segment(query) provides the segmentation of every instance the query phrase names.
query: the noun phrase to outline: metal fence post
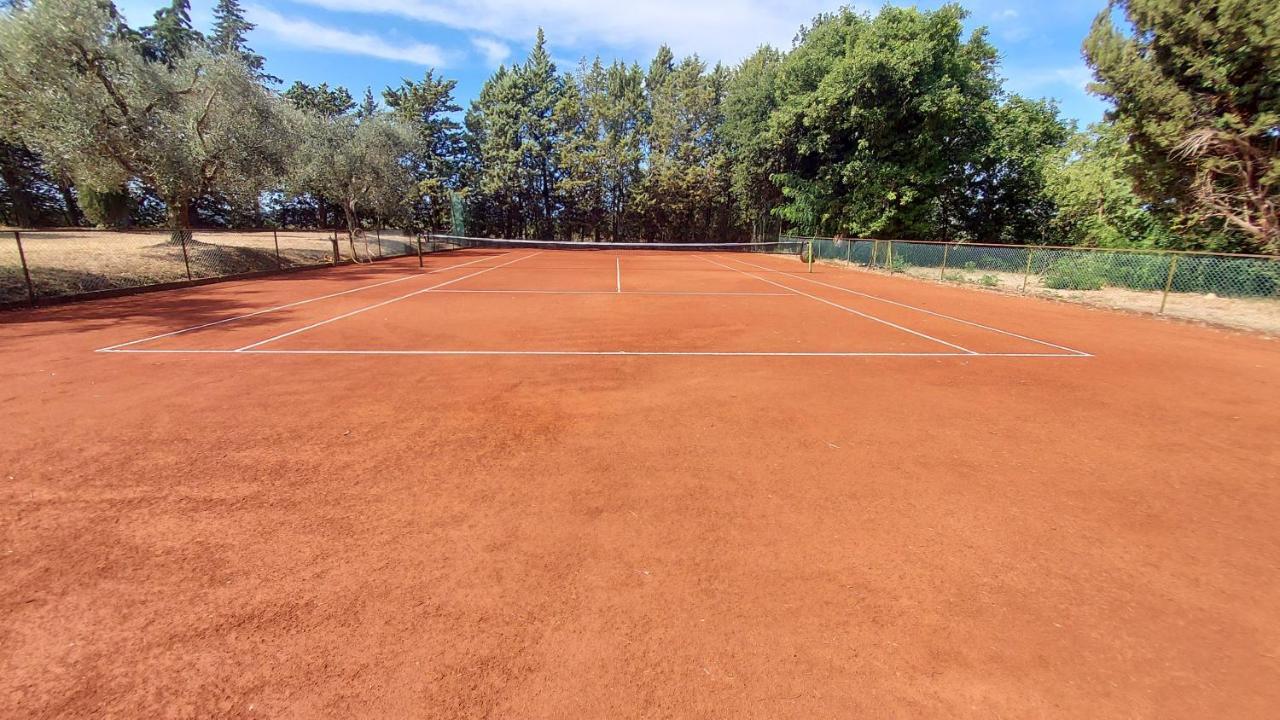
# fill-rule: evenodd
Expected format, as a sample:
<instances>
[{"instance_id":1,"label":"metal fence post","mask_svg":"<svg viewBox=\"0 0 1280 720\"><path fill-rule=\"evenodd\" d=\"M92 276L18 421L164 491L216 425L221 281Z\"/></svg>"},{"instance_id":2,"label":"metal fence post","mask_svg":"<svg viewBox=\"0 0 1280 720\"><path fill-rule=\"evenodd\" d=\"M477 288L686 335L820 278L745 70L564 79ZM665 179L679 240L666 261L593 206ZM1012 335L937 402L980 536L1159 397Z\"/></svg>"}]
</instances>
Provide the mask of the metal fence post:
<instances>
[{"instance_id":1,"label":"metal fence post","mask_svg":"<svg viewBox=\"0 0 1280 720\"><path fill-rule=\"evenodd\" d=\"M420 268L424 267L422 244L422 238L421 233L415 233L416 245L419 264Z\"/></svg>"},{"instance_id":2,"label":"metal fence post","mask_svg":"<svg viewBox=\"0 0 1280 720\"><path fill-rule=\"evenodd\" d=\"M939 280L944 281L948 262L949 244L944 244L944 249L940 273Z\"/></svg>"},{"instance_id":3,"label":"metal fence post","mask_svg":"<svg viewBox=\"0 0 1280 720\"><path fill-rule=\"evenodd\" d=\"M31 307L35 307L37 303L36 295L21 240L20 232L15 230L13 234L16 243L28 293L29 301Z\"/></svg>"},{"instance_id":4,"label":"metal fence post","mask_svg":"<svg viewBox=\"0 0 1280 720\"><path fill-rule=\"evenodd\" d=\"M887 243L886 260L887 260L886 269L892 274L894 270L893 263L893 241L888 239Z\"/></svg>"},{"instance_id":5,"label":"metal fence post","mask_svg":"<svg viewBox=\"0 0 1280 720\"><path fill-rule=\"evenodd\" d=\"M332 245L333 255L332 264L336 267L339 263L339 246L337 229L333 229Z\"/></svg>"},{"instance_id":6,"label":"metal fence post","mask_svg":"<svg viewBox=\"0 0 1280 720\"><path fill-rule=\"evenodd\" d=\"M879 239L874 239L867 266L870 269L874 269L879 247Z\"/></svg>"},{"instance_id":7,"label":"metal fence post","mask_svg":"<svg viewBox=\"0 0 1280 720\"><path fill-rule=\"evenodd\" d=\"M182 249L187 279L191 280L192 276L189 259L188 250L186 242L186 236L188 231L184 229L179 229L174 231L179 237Z\"/></svg>"},{"instance_id":8,"label":"metal fence post","mask_svg":"<svg viewBox=\"0 0 1280 720\"><path fill-rule=\"evenodd\" d=\"M808 253L808 272L811 273L813 272L814 257L814 242L811 238L809 242Z\"/></svg>"},{"instance_id":9,"label":"metal fence post","mask_svg":"<svg viewBox=\"0 0 1280 720\"><path fill-rule=\"evenodd\" d=\"M848 245L847 249L846 264L852 265L852 257L855 240L851 238L847 241Z\"/></svg>"},{"instance_id":10,"label":"metal fence post","mask_svg":"<svg viewBox=\"0 0 1280 720\"><path fill-rule=\"evenodd\" d=\"M1158 314L1163 314L1165 310L1167 301L1175 274L1177 266L1178 256L1172 254L1166 281L1164 288L1162 298Z\"/></svg>"},{"instance_id":11,"label":"metal fence post","mask_svg":"<svg viewBox=\"0 0 1280 720\"><path fill-rule=\"evenodd\" d=\"M280 252L278 238L278 231L273 228L273 240L275 248L275 258L278 271L283 268Z\"/></svg>"},{"instance_id":12,"label":"metal fence post","mask_svg":"<svg viewBox=\"0 0 1280 720\"><path fill-rule=\"evenodd\" d=\"M1024 271L1024 278L1021 289L1021 292L1025 293L1027 288L1030 272L1032 265L1032 261L1034 254L1034 247L1028 251L1027 260Z\"/></svg>"},{"instance_id":13,"label":"metal fence post","mask_svg":"<svg viewBox=\"0 0 1280 720\"><path fill-rule=\"evenodd\" d=\"M380 229L380 222L375 228L377 246L378 250L378 257L381 258L383 257L383 249L381 240Z\"/></svg>"}]
</instances>

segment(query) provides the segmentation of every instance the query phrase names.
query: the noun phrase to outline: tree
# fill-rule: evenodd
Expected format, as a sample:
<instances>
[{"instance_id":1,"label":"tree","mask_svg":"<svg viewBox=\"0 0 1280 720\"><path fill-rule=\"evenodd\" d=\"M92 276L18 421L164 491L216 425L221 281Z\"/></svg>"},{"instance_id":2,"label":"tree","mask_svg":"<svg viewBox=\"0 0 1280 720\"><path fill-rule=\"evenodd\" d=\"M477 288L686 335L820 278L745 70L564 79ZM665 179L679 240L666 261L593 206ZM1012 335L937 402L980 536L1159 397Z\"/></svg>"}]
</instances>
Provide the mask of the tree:
<instances>
[{"instance_id":1,"label":"tree","mask_svg":"<svg viewBox=\"0 0 1280 720\"><path fill-rule=\"evenodd\" d=\"M353 259L359 259L355 246L356 238L363 234L363 220L367 213L379 217L391 216L401 209L411 190L413 179L405 159L413 145L413 135L385 112L359 119L347 113L330 118L320 114L297 111L291 119L300 143L293 156L286 184L293 194L309 193L339 205L343 212Z\"/></svg>"},{"instance_id":2,"label":"tree","mask_svg":"<svg viewBox=\"0 0 1280 720\"><path fill-rule=\"evenodd\" d=\"M204 42L203 36L193 28L190 18L190 0L171 0L171 4L155 12L153 24L141 29L143 55L148 59L165 64L172 68L196 47Z\"/></svg>"},{"instance_id":3,"label":"tree","mask_svg":"<svg viewBox=\"0 0 1280 720\"><path fill-rule=\"evenodd\" d=\"M1001 102L988 116L975 119L974 151L967 164L952 166L953 175L940 196L938 223L946 237L983 242L1034 243L1045 242L1056 208L1045 189L1046 166L1071 137L1071 129L1058 118L1056 106L1050 101L1028 99L1015 95Z\"/></svg>"},{"instance_id":4,"label":"tree","mask_svg":"<svg viewBox=\"0 0 1280 720\"><path fill-rule=\"evenodd\" d=\"M127 226L135 204L127 189L122 188L100 191L88 186L80 186L80 204L87 219L95 226L101 228L121 228Z\"/></svg>"},{"instance_id":5,"label":"tree","mask_svg":"<svg viewBox=\"0 0 1280 720\"><path fill-rule=\"evenodd\" d=\"M652 64L645 84L648 91L647 172L636 199L636 210L642 217L643 234L649 239L671 242L729 239L737 233L738 214L733 208L727 150L721 130L723 122L723 100L728 81L728 71L720 65L708 72L704 62L694 55L675 63L669 48L660 48Z\"/></svg>"},{"instance_id":6,"label":"tree","mask_svg":"<svg viewBox=\"0 0 1280 720\"><path fill-rule=\"evenodd\" d=\"M470 224L487 232L509 237L525 237L526 231L522 129L524 88L518 73L500 66L495 74L487 80L465 117L467 152L468 159L464 169L465 182L476 191L469 203Z\"/></svg>"},{"instance_id":7,"label":"tree","mask_svg":"<svg viewBox=\"0 0 1280 720\"><path fill-rule=\"evenodd\" d=\"M290 144L275 101L261 88L238 58L211 55L205 48L195 47L172 65L144 60L121 27L113 8L92 0L46 0L14 13L0 24L0 97L11 110L11 121L21 139L44 156L60 158L74 177L96 188L119 188L135 178L153 188L166 203L170 228L188 228L191 201L215 190L234 198L255 198L281 171Z\"/></svg>"},{"instance_id":8,"label":"tree","mask_svg":"<svg viewBox=\"0 0 1280 720\"><path fill-rule=\"evenodd\" d=\"M330 119L349 113L355 109L356 105L350 93L346 88L339 86L331 89L327 82L316 86L310 86L298 80L281 95L298 109Z\"/></svg>"},{"instance_id":9,"label":"tree","mask_svg":"<svg viewBox=\"0 0 1280 720\"><path fill-rule=\"evenodd\" d=\"M213 12L215 21L213 34L209 37L209 46L217 54L233 54L239 57L260 82L273 85L280 83L280 79L265 72L265 58L247 46L247 34L256 27L245 18L241 5L238 0L218 0Z\"/></svg>"},{"instance_id":10,"label":"tree","mask_svg":"<svg viewBox=\"0 0 1280 720\"><path fill-rule=\"evenodd\" d=\"M74 197L68 198L70 205L65 208L60 197L59 183L45 167L39 155L19 141L12 142L0 139L0 224L28 227L65 221L69 224L76 224L67 211L75 208Z\"/></svg>"},{"instance_id":11,"label":"tree","mask_svg":"<svg viewBox=\"0 0 1280 720\"><path fill-rule=\"evenodd\" d=\"M785 199L776 214L804 232L912 238L934 236L942 198L976 161L987 141L984 125L993 111L1000 84L994 73L996 54L980 28L963 41L962 25L967 13L957 5L945 5L933 13L885 6L874 19L845 10L818 18L811 28L803 29L798 47L783 60L777 79L779 109L770 120L771 137L784 165L774 177Z\"/></svg>"},{"instance_id":12,"label":"tree","mask_svg":"<svg viewBox=\"0 0 1280 720\"><path fill-rule=\"evenodd\" d=\"M777 108L776 81L784 54L768 46L762 46L736 69L730 81L725 100L725 119L723 131L728 150L733 160L730 173L733 194L747 222L751 224L753 238L764 237L775 223L771 221L772 211L782 202L782 196L770 177L781 170L768 133L770 120Z\"/></svg>"},{"instance_id":13,"label":"tree","mask_svg":"<svg viewBox=\"0 0 1280 720\"><path fill-rule=\"evenodd\" d=\"M540 27L535 44L528 58L517 74L524 86L522 145L521 150L531 220L534 237L550 240L555 230L554 220L556 213L555 187L558 181L558 171L554 163L554 150L558 139L554 119L555 109L564 91L564 84L546 47L546 38Z\"/></svg>"},{"instance_id":14,"label":"tree","mask_svg":"<svg viewBox=\"0 0 1280 720\"><path fill-rule=\"evenodd\" d=\"M1074 134L1064 148L1052 155L1045 169L1046 193L1056 207L1049 229L1062 243L1107 247L1176 247L1177 238L1156 215L1152 214L1134 192L1129 167L1138 160L1129 150L1119 128L1109 123L1099 123L1083 133Z\"/></svg>"},{"instance_id":15,"label":"tree","mask_svg":"<svg viewBox=\"0 0 1280 720\"><path fill-rule=\"evenodd\" d=\"M413 201L414 226L436 229L443 227L446 209L452 214L451 196L458 183L460 155L464 152L461 125L449 115L461 110L452 97L457 82L435 76L430 69L419 82L404 80L399 88L387 88L383 93L383 99L399 121L417 135L412 160L416 185Z\"/></svg>"},{"instance_id":16,"label":"tree","mask_svg":"<svg viewBox=\"0 0 1280 720\"><path fill-rule=\"evenodd\" d=\"M362 119L372 117L379 112L378 104L370 87L366 87L360 104L356 110L356 117Z\"/></svg>"},{"instance_id":17,"label":"tree","mask_svg":"<svg viewBox=\"0 0 1280 720\"><path fill-rule=\"evenodd\" d=\"M1129 144L1140 161L1131 168L1138 193L1155 205L1168 205L1189 219L1218 218L1248 238L1256 249L1280 253L1280 93L1275 92L1280 71L1280 7L1274 3L1251 3L1232 0L1116 0L1097 16L1083 49L1097 77L1092 90L1114 104L1110 116L1127 135ZM1113 9L1121 10L1130 26L1126 32L1112 22Z\"/></svg>"}]
</instances>

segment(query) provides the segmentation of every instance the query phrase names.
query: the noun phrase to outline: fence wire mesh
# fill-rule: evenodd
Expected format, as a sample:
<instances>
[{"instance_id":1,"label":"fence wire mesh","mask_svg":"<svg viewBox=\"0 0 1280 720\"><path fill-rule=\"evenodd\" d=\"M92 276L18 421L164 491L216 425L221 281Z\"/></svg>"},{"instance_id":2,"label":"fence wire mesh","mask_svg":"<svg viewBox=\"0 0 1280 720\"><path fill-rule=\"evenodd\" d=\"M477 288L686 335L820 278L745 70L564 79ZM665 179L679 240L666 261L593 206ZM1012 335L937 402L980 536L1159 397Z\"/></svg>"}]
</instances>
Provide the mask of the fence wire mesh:
<instances>
[{"instance_id":1,"label":"fence wire mesh","mask_svg":"<svg viewBox=\"0 0 1280 720\"><path fill-rule=\"evenodd\" d=\"M68 229L0 232L0 305L26 304L31 300L18 249L19 238L36 301L185 281L208 279L332 264L336 262L367 261L417 255L417 238L394 231L372 230L349 241L344 231L322 230L197 230L174 233L167 230L134 229L113 231L74 228Z\"/></svg>"},{"instance_id":2,"label":"fence wire mesh","mask_svg":"<svg viewBox=\"0 0 1280 720\"><path fill-rule=\"evenodd\" d=\"M793 238L810 242L815 261L835 262L928 279L1022 292L1123 309L1160 313L1280 334L1280 256L1265 256L1004 245L984 245L913 241L817 238Z\"/></svg>"}]
</instances>

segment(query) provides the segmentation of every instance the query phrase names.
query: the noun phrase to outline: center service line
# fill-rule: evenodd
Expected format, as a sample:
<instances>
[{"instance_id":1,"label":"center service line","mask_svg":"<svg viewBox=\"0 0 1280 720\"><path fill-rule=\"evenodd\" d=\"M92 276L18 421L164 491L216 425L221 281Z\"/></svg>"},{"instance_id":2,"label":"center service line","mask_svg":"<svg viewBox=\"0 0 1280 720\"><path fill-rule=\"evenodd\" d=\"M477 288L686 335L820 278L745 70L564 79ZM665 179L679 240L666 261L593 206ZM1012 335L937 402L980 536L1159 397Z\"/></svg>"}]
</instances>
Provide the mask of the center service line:
<instances>
[{"instance_id":1,"label":"center service line","mask_svg":"<svg viewBox=\"0 0 1280 720\"><path fill-rule=\"evenodd\" d=\"M539 251L502 264L490 267L422 289L327 319L257 342L236 349L235 352L244 352L281 339L288 337L368 311L424 293L516 263L542 253Z\"/></svg>"}]
</instances>

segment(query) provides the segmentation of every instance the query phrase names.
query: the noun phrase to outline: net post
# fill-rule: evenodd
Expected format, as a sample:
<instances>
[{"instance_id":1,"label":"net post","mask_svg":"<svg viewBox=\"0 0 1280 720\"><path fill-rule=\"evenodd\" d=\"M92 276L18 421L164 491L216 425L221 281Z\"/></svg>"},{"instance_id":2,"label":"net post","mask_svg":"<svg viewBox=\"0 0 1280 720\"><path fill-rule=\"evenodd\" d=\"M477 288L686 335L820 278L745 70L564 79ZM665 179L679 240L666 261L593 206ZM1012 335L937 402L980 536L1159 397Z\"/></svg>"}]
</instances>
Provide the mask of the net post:
<instances>
[{"instance_id":1,"label":"net post","mask_svg":"<svg viewBox=\"0 0 1280 720\"><path fill-rule=\"evenodd\" d=\"M415 233L417 253L420 268L424 267L422 244L422 238L421 233Z\"/></svg>"},{"instance_id":2,"label":"net post","mask_svg":"<svg viewBox=\"0 0 1280 720\"><path fill-rule=\"evenodd\" d=\"M1035 249L1031 247L1028 251L1027 260L1024 271L1024 277L1020 292L1025 293L1028 285L1030 271L1032 266L1032 260L1034 256Z\"/></svg>"},{"instance_id":3,"label":"net post","mask_svg":"<svg viewBox=\"0 0 1280 720\"><path fill-rule=\"evenodd\" d=\"M949 244L944 244L944 249L942 261L939 278L940 281L945 281L945 275L948 262Z\"/></svg>"},{"instance_id":4,"label":"net post","mask_svg":"<svg viewBox=\"0 0 1280 720\"><path fill-rule=\"evenodd\" d=\"M1178 259L1179 255L1172 254L1169 269L1163 291L1162 298L1158 314L1163 314L1165 310L1169 293L1170 293L1172 284L1176 271Z\"/></svg>"},{"instance_id":5,"label":"net post","mask_svg":"<svg viewBox=\"0 0 1280 720\"><path fill-rule=\"evenodd\" d=\"M278 270L283 268L280 252L278 238L278 230L273 228L273 239L275 250L275 258L277 269Z\"/></svg>"},{"instance_id":6,"label":"net post","mask_svg":"<svg viewBox=\"0 0 1280 720\"><path fill-rule=\"evenodd\" d=\"M22 244L20 231L15 230L13 233L17 247L25 281L30 306L34 308L37 303L37 298Z\"/></svg>"},{"instance_id":7,"label":"net post","mask_svg":"<svg viewBox=\"0 0 1280 720\"><path fill-rule=\"evenodd\" d=\"M179 229L172 231L178 235L181 245L184 260L184 264L188 281L192 280L192 275L190 266L188 250L186 240L187 231L184 229Z\"/></svg>"},{"instance_id":8,"label":"net post","mask_svg":"<svg viewBox=\"0 0 1280 720\"><path fill-rule=\"evenodd\" d=\"M333 235L331 240L332 246L332 265L336 267L339 263L339 247L337 230L336 227L333 231Z\"/></svg>"}]
</instances>

